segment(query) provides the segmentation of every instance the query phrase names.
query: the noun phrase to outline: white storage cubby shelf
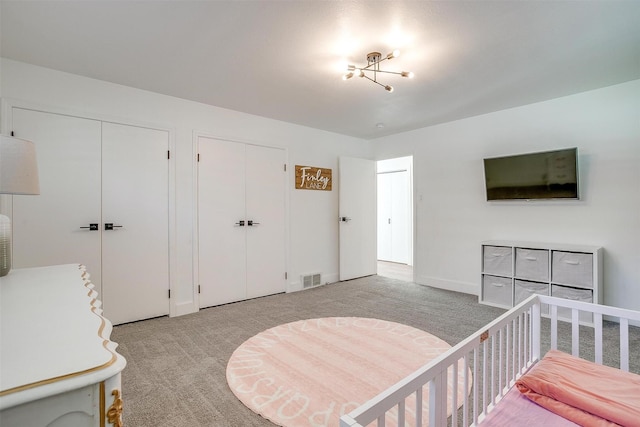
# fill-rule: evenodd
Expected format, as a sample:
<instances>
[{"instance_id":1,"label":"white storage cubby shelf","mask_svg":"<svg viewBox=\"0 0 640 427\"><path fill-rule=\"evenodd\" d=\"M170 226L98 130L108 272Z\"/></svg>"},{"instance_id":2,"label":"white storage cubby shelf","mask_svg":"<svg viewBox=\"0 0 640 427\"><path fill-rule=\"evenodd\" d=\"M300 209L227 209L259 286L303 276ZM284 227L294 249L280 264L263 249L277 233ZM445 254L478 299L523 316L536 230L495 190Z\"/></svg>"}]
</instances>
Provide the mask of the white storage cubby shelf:
<instances>
[{"instance_id":1,"label":"white storage cubby shelf","mask_svg":"<svg viewBox=\"0 0 640 427\"><path fill-rule=\"evenodd\" d=\"M563 298L603 304L603 249L597 246L571 245L531 242L492 240L482 242L482 260L481 289L479 297L480 303L508 309L520 303L533 294L548 295ZM580 321L585 324L591 324L593 320L589 313L581 313ZM557 316L562 319L569 319L572 313L559 311Z\"/></svg>"}]
</instances>

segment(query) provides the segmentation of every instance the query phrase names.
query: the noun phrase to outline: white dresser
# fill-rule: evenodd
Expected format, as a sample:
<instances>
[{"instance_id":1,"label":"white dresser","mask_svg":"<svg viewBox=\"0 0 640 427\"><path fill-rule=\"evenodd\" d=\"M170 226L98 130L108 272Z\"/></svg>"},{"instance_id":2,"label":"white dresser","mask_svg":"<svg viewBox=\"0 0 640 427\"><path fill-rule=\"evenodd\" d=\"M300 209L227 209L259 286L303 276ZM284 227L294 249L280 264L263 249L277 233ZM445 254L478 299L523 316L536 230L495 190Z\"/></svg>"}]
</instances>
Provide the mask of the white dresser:
<instances>
[{"instance_id":1,"label":"white dresser","mask_svg":"<svg viewBox=\"0 0 640 427\"><path fill-rule=\"evenodd\" d=\"M506 308L510 308L520 303L533 294L550 295L556 297L603 304L603 249L597 246L556 244L548 243L494 240L482 242L482 262L480 303ZM581 313L581 322L588 324L592 323L591 314ZM562 319L570 319L570 312L560 310L557 315Z\"/></svg>"},{"instance_id":2,"label":"white dresser","mask_svg":"<svg viewBox=\"0 0 640 427\"><path fill-rule=\"evenodd\" d=\"M12 270L7 276L0 278L0 427L122 427L122 402L120 374L126 364L125 359L115 351L117 344L109 340L112 328L111 322L102 317L101 303L84 267L76 264Z\"/></svg>"}]
</instances>

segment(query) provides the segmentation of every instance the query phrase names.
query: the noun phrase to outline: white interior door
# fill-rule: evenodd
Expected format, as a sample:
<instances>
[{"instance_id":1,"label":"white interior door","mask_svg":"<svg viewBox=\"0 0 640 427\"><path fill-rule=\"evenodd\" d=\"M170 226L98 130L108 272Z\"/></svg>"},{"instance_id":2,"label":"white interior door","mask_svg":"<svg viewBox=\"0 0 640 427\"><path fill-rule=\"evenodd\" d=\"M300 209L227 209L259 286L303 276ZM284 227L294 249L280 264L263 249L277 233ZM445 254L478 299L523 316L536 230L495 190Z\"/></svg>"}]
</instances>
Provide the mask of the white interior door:
<instances>
[{"instance_id":1,"label":"white interior door","mask_svg":"<svg viewBox=\"0 0 640 427\"><path fill-rule=\"evenodd\" d=\"M412 157L396 158L377 161L378 185L378 259L386 261L411 265L413 264L413 213L412 184Z\"/></svg>"},{"instance_id":2,"label":"white interior door","mask_svg":"<svg viewBox=\"0 0 640 427\"><path fill-rule=\"evenodd\" d=\"M100 295L105 315L115 324L168 314L169 310L168 231L168 132L15 107L12 111L12 127L16 136L32 140L36 144L41 192L39 196L17 196L13 198L14 264L16 268L72 263L85 264ZM105 222L123 226L106 231Z\"/></svg>"},{"instance_id":3,"label":"white interior door","mask_svg":"<svg viewBox=\"0 0 640 427\"><path fill-rule=\"evenodd\" d=\"M199 162L198 167L198 255L200 295L199 300L200 307L207 307L245 299L247 294L246 281L246 248L245 161L245 144L204 137L200 137L198 141Z\"/></svg>"},{"instance_id":4,"label":"white interior door","mask_svg":"<svg viewBox=\"0 0 640 427\"><path fill-rule=\"evenodd\" d=\"M103 180L102 189L103 220L101 225L103 236L103 292L102 299L105 316L116 324L169 314L169 267L168 177L169 163L167 157L169 146L169 135L167 131L103 122L102 167Z\"/></svg>"},{"instance_id":5,"label":"white interior door","mask_svg":"<svg viewBox=\"0 0 640 427\"><path fill-rule=\"evenodd\" d=\"M101 220L100 169L101 147L101 122L93 120L13 107L12 112L12 126L15 136L34 141L39 170L40 196L14 196L12 216L13 232L13 267L18 268L73 263L80 263L86 265L93 283L101 294L101 247L100 230L89 230L90 223L99 226Z\"/></svg>"},{"instance_id":6,"label":"white interior door","mask_svg":"<svg viewBox=\"0 0 640 427\"><path fill-rule=\"evenodd\" d=\"M389 173L378 173L377 178L377 256L378 260L388 261L392 261L392 226L391 222L392 216L392 180Z\"/></svg>"},{"instance_id":7,"label":"white interior door","mask_svg":"<svg viewBox=\"0 0 640 427\"><path fill-rule=\"evenodd\" d=\"M285 152L281 149L260 146L246 145L246 220L253 223L246 228L247 238L247 255L246 259L247 271L247 297L250 298L284 292L286 290L285 267L285 183L286 173L284 169L285 161Z\"/></svg>"},{"instance_id":8,"label":"white interior door","mask_svg":"<svg viewBox=\"0 0 640 427\"><path fill-rule=\"evenodd\" d=\"M389 261L406 264L410 264L411 215L410 214L411 204L410 197L408 171L400 171L388 174L391 181L391 214L390 218L391 234L391 257Z\"/></svg>"},{"instance_id":9,"label":"white interior door","mask_svg":"<svg viewBox=\"0 0 640 427\"><path fill-rule=\"evenodd\" d=\"M377 269L376 258L376 216L376 165L374 161L364 159L345 157L339 157L339 206L340 214L340 280L346 280L376 274Z\"/></svg>"}]
</instances>

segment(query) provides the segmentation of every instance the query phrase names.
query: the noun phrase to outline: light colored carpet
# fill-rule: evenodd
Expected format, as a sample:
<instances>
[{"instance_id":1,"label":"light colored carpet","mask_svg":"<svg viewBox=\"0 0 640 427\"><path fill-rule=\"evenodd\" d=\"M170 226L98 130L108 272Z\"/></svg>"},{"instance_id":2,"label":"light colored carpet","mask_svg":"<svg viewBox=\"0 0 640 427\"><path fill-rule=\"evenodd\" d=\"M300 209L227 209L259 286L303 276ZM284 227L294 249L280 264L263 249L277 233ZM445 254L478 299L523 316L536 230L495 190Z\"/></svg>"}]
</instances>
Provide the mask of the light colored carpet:
<instances>
[{"instance_id":1,"label":"light colored carpet","mask_svg":"<svg viewBox=\"0 0 640 427\"><path fill-rule=\"evenodd\" d=\"M227 379L233 393L249 408L278 425L286 427L319 427L338 426L340 416L351 411L451 348L445 341L428 333L412 327L379 319L351 317L335 317L331 318L307 319L274 327L258 334L246 341L234 351L227 366ZM463 374L458 376L458 403L464 400ZM407 399L408 414L415 413L415 399ZM387 418L387 427L395 427L397 416L390 414ZM428 390L423 396L423 408L429 405ZM415 419L407 419L408 425L415 425Z\"/></svg>"},{"instance_id":2,"label":"light colored carpet","mask_svg":"<svg viewBox=\"0 0 640 427\"><path fill-rule=\"evenodd\" d=\"M392 321L421 329L441 338L451 345L456 344L504 312L500 309L478 304L476 296L451 292L377 276L372 276L293 293L276 295L202 310L197 313L173 318L164 317L114 327L111 338L119 344L118 350L128 361L122 375L124 402L124 422L127 427L272 427L273 423L256 414L239 401L227 386L226 365L233 351L249 338L266 329L302 319L326 317L369 317ZM605 348L617 348L618 332L613 324L607 324L605 334ZM640 347L640 327L630 331L630 348ZM640 352L632 352L631 371L640 374ZM580 337L588 338L594 331L590 328L581 328ZM593 354L593 348L586 348L580 352L586 356ZM561 347L570 347L571 341L560 343Z\"/></svg>"}]
</instances>

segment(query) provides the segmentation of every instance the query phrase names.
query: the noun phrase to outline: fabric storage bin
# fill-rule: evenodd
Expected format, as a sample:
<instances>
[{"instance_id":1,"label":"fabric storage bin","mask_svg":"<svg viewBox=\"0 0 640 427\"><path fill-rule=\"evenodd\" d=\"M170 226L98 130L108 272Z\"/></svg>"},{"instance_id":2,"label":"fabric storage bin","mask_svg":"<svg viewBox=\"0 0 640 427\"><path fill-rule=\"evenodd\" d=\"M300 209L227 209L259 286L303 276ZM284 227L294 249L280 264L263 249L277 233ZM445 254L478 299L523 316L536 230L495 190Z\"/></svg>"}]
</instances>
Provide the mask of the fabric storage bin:
<instances>
[{"instance_id":1,"label":"fabric storage bin","mask_svg":"<svg viewBox=\"0 0 640 427\"><path fill-rule=\"evenodd\" d=\"M493 276L489 275L483 275L483 302L505 307L512 307L512 283L511 278Z\"/></svg>"},{"instance_id":2,"label":"fabric storage bin","mask_svg":"<svg viewBox=\"0 0 640 427\"><path fill-rule=\"evenodd\" d=\"M549 251L537 249L516 248L515 261L515 275L517 278L538 281L549 281Z\"/></svg>"},{"instance_id":3,"label":"fabric storage bin","mask_svg":"<svg viewBox=\"0 0 640 427\"><path fill-rule=\"evenodd\" d=\"M515 280L514 289L514 306L525 300L532 295L536 294L539 295L549 295L549 285L546 283L542 283L532 282L520 280Z\"/></svg>"},{"instance_id":4,"label":"fabric storage bin","mask_svg":"<svg viewBox=\"0 0 640 427\"><path fill-rule=\"evenodd\" d=\"M483 246L483 273L511 276L512 272L512 247L492 246Z\"/></svg>"},{"instance_id":5,"label":"fabric storage bin","mask_svg":"<svg viewBox=\"0 0 640 427\"><path fill-rule=\"evenodd\" d=\"M593 255L585 253L571 252L553 251L552 256L552 282L569 285L591 288L593 287Z\"/></svg>"},{"instance_id":6,"label":"fabric storage bin","mask_svg":"<svg viewBox=\"0 0 640 427\"><path fill-rule=\"evenodd\" d=\"M516 279L514 282L514 306L520 303L528 298L532 295L536 294L541 295L549 295L549 285L546 283L541 283L525 281ZM541 310L543 314L548 314L548 304L541 304Z\"/></svg>"},{"instance_id":7,"label":"fabric storage bin","mask_svg":"<svg viewBox=\"0 0 640 427\"><path fill-rule=\"evenodd\" d=\"M551 285L551 296L561 298L589 303L593 302L593 292L588 289L578 289L555 285ZM571 319L571 309L562 308L558 307L558 317L566 319ZM592 323L593 321L591 313L584 312L580 312L579 316L579 320L585 322Z\"/></svg>"}]
</instances>

